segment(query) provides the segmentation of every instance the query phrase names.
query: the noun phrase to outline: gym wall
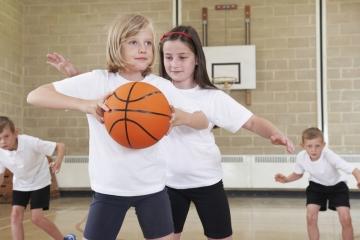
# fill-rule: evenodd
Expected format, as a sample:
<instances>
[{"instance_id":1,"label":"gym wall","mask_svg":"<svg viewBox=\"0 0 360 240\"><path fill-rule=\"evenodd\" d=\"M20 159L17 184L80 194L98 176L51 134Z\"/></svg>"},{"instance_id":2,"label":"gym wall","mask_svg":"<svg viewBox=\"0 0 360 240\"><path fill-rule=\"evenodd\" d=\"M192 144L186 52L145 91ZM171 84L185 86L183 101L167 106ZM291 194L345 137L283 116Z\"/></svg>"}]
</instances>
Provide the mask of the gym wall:
<instances>
[{"instance_id":1,"label":"gym wall","mask_svg":"<svg viewBox=\"0 0 360 240\"><path fill-rule=\"evenodd\" d=\"M12 117L23 132L43 138L66 142L70 155L86 155L88 151L88 135L86 116L77 112L41 109L30 106L26 103L26 96L29 91L42 84L64 78L46 63L46 53L56 51L62 53L83 71L104 67L105 59L104 51L107 26L117 14L137 12L150 17L154 22L157 38L172 27L172 0L137 1L93 0L89 1L77 0L50 1L45 0L2 0L0 11L0 55L0 113ZM257 69L257 88L251 91L251 105L245 105L245 91L233 91L231 95L258 115L268 119L289 136L297 145L302 130L307 127L317 125L316 58L315 33L316 28L315 3L311 0L288 1L282 0L250 0L246 1L182 0L182 24L192 25L201 33L201 8L207 7L209 11L209 30L208 41L209 45L223 45L244 44L244 5L251 5L251 43L256 45ZM337 152L346 154L359 153L360 149L360 54L360 0L333 0L327 2L326 10L327 20L327 83L329 144ZM222 130L216 130L216 140L224 154L285 154L283 147L273 147L268 141L243 130L234 135ZM238 9L231 11L214 11L214 5L224 3L237 4Z\"/></svg>"}]
</instances>

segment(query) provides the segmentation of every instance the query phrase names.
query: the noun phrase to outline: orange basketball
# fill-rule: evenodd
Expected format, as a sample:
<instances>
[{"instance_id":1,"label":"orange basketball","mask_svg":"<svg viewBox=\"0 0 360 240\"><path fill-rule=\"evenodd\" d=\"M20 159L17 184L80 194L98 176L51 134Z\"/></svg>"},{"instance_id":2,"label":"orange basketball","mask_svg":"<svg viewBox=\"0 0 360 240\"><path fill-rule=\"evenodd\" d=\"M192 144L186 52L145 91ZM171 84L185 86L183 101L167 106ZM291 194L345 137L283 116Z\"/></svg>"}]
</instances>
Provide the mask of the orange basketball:
<instances>
[{"instance_id":1,"label":"orange basketball","mask_svg":"<svg viewBox=\"0 0 360 240\"><path fill-rule=\"evenodd\" d=\"M123 146L130 148L139 149L151 146L160 140L168 131L170 126L171 110L168 101L161 91L152 85L141 82L131 82L123 85L116 89L114 93L107 99L105 103L110 109L110 111L104 113L104 122L107 130L114 140Z\"/></svg>"}]
</instances>

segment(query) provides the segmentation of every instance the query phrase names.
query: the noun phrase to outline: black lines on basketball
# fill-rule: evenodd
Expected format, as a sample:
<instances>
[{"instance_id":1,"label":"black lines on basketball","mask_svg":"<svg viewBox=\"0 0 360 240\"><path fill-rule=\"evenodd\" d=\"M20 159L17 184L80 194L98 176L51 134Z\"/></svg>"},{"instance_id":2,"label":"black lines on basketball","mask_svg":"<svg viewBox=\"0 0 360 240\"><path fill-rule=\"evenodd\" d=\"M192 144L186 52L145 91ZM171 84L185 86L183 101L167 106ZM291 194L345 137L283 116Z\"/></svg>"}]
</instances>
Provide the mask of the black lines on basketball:
<instances>
[{"instance_id":1,"label":"black lines on basketball","mask_svg":"<svg viewBox=\"0 0 360 240\"><path fill-rule=\"evenodd\" d=\"M130 146L131 147L132 147L129 137L128 130L128 126L127 117L128 113L127 111L129 103L129 100L131 96L131 93L134 88L136 83L134 83L131 87L127 97L127 99L125 107L125 129L126 137L127 141Z\"/></svg>"},{"instance_id":2,"label":"black lines on basketball","mask_svg":"<svg viewBox=\"0 0 360 240\"><path fill-rule=\"evenodd\" d=\"M154 91L154 92L146 94L146 95L139 97L135 99L129 100L131 99L122 99L117 95L116 94L115 92L114 95L119 101L128 102L134 102L139 101L147 97L157 94L163 94L159 91Z\"/></svg>"},{"instance_id":3,"label":"black lines on basketball","mask_svg":"<svg viewBox=\"0 0 360 240\"><path fill-rule=\"evenodd\" d=\"M127 119L126 121L132 122L133 123L140 127L143 131L147 133L148 135L149 136L156 141L160 140L154 136L143 127L135 121L131 120L132 119ZM118 122L124 121L126 120L124 119L120 119L116 121L111 127L109 132L111 132L113 128L116 124ZM131 146L131 144L129 141L129 145Z\"/></svg>"},{"instance_id":4,"label":"black lines on basketball","mask_svg":"<svg viewBox=\"0 0 360 240\"><path fill-rule=\"evenodd\" d=\"M170 126L170 122L172 114L169 104L161 91L152 85L141 82L133 82L120 86L106 101L106 105L112 110L104 113L104 119L106 128L113 139L123 146L136 149L148 147L154 144L162 138L167 132Z\"/></svg>"}]
</instances>

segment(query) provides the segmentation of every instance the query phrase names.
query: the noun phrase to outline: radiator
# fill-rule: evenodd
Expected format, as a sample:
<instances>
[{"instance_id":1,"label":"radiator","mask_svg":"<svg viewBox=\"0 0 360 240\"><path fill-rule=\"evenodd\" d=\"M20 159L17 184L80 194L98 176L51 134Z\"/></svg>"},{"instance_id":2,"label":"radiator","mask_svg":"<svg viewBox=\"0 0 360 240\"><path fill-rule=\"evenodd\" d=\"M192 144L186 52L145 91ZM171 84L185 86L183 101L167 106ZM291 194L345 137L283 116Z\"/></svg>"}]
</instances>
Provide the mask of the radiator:
<instances>
[{"instance_id":1,"label":"radiator","mask_svg":"<svg viewBox=\"0 0 360 240\"><path fill-rule=\"evenodd\" d=\"M277 173L290 174L293 170L295 159L295 155L222 155L222 164L224 176L223 179L224 185L226 189L260 190L300 190L306 188L308 181L308 176L306 173L303 178L294 182L285 184L281 184L274 181L274 175ZM60 190L83 190L90 189L88 170L88 156L66 156L63 162L61 170L57 175L57 179ZM354 166L360 169L360 155L341 155L344 159ZM356 182L353 176L349 175L347 177L350 189L357 189Z\"/></svg>"},{"instance_id":2,"label":"radiator","mask_svg":"<svg viewBox=\"0 0 360 240\"><path fill-rule=\"evenodd\" d=\"M88 170L88 156L65 156L61 167L61 171L57 175L57 180L58 186L60 190L66 190L70 189L79 190L85 190L90 189L90 184Z\"/></svg>"}]
</instances>

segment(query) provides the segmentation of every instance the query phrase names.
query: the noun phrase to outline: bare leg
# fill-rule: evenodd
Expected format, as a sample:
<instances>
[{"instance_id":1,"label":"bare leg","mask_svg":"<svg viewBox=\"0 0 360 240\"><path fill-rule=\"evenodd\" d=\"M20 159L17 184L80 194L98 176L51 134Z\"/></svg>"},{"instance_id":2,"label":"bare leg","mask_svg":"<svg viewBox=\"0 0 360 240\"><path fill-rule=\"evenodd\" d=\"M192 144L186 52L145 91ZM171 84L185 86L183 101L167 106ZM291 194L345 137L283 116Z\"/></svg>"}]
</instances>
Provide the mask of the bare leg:
<instances>
[{"instance_id":1,"label":"bare leg","mask_svg":"<svg viewBox=\"0 0 360 240\"><path fill-rule=\"evenodd\" d=\"M352 221L350 213L350 209L347 207L337 207L336 209L338 213L339 218L342 228L342 239L345 240L353 240L353 230Z\"/></svg>"},{"instance_id":2,"label":"bare leg","mask_svg":"<svg viewBox=\"0 0 360 240\"><path fill-rule=\"evenodd\" d=\"M31 218L32 222L44 231L54 239L57 240L63 240L64 238L64 236L62 234L53 222L52 222L43 215L43 210L41 209L35 209L31 210Z\"/></svg>"},{"instance_id":3,"label":"bare leg","mask_svg":"<svg viewBox=\"0 0 360 240\"><path fill-rule=\"evenodd\" d=\"M14 205L13 207L12 205L11 218L11 228L12 236L13 240L22 240L24 239L24 235L23 220L25 208L22 206Z\"/></svg>"},{"instance_id":4,"label":"bare leg","mask_svg":"<svg viewBox=\"0 0 360 240\"><path fill-rule=\"evenodd\" d=\"M172 239L176 240L180 240L181 236L181 233L175 233L174 236L174 238Z\"/></svg>"},{"instance_id":5,"label":"bare leg","mask_svg":"<svg viewBox=\"0 0 360 240\"><path fill-rule=\"evenodd\" d=\"M319 240L320 238L319 230L318 225L318 215L320 208L320 206L315 204L308 204L306 208L307 210L307 227L308 235L310 240Z\"/></svg>"}]
</instances>

